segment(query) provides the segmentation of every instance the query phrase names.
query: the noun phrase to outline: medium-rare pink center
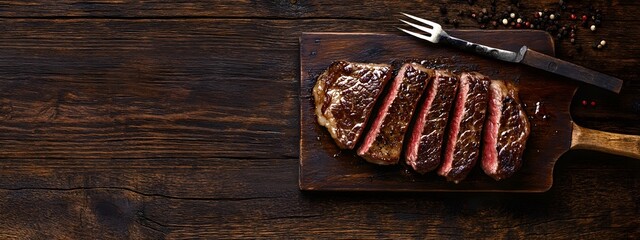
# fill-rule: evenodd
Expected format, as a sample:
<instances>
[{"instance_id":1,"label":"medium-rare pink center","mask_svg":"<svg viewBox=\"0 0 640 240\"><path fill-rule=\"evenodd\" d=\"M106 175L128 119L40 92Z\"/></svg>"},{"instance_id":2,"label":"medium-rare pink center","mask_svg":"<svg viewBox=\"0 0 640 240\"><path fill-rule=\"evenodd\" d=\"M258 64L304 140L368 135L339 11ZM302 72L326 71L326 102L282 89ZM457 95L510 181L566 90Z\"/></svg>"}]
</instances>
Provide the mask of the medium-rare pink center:
<instances>
[{"instance_id":1,"label":"medium-rare pink center","mask_svg":"<svg viewBox=\"0 0 640 240\"><path fill-rule=\"evenodd\" d=\"M461 82L459 92L457 96L455 108L454 112L453 117L450 124L450 134L446 146L443 164L439 171L439 175L444 175L450 171L452 166L454 150L455 150L457 140L461 122L464 115L464 105L467 99L467 95L469 91L469 81L461 79Z\"/></svg>"},{"instance_id":2,"label":"medium-rare pink center","mask_svg":"<svg viewBox=\"0 0 640 240\"><path fill-rule=\"evenodd\" d=\"M397 96L398 91L404 77L408 65L404 65L401 69L394 80L392 85L381 106L380 111L377 115L372 125L371 129L367 135L362 145L358 150L358 154L362 155L368 151L374 141L376 137L379 133L384 119L389 109L391 104Z\"/></svg>"},{"instance_id":3,"label":"medium-rare pink center","mask_svg":"<svg viewBox=\"0 0 640 240\"><path fill-rule=\"evenodd\" d=\"M495 172L497 170L498 164L497 150L496 147L499 128L501 111L502 105L502 100L501 98L502 94L499 88L492 84L489 95L490 95L489 110L489 115L485 124L484 141L483 152L484 156L483 157L484 161L482 161L483 169L488 170L491 172Z\"/></svg>"},{"instance_id":4,"label":"medium-rare pink center","mask_svg":"<svg viewBox=\"0 0 640 240\"><path fill-rule=\"evenodd\" d=\"M435 98L438 86L437 82L440 76L437 76L431 84L431 88L426 91L429 93L425 99L419 113L409 141L408 146L407 153L408 151L407 159L414 163L417 159L417 154L418 154L420 138L422 135L428 112L430 111L433 102Z\"/></svg>"}]
</instances>

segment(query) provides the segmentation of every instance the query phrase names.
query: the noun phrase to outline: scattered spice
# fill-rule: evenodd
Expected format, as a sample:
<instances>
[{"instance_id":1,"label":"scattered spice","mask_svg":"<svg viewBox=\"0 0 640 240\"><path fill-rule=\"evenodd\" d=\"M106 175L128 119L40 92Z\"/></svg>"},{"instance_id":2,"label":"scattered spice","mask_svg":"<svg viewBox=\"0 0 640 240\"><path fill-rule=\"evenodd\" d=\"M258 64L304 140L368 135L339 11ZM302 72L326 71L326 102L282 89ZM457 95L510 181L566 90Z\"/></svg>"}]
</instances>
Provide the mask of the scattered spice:
<instances>
[{"instance_id":1,"label":"scattered spice","mask_svg":"<svg viewBox=\"0 0 640 240\"><path fill-rule=\"evenodd\" d=\"M497 29L501 27L513 29L537 29L547 31L559 41L565 39L575 46L576 51L579 52L583 49L579 44L577 31L580 27L594 31L602 26L603 12L591 5L586 8L576 8L571 5L568 5L566 0L558 0L557 4L555 8L551 7L528 13L520 12L521 7L520 0L510 0L505 9L498 9L498 0L490 0L490 9L486 6L474 7L456 11L456 15L460 18L451 20L446 17L448 13L448 6L444 5L440 6L439 11L443 16L444 24L453 24L453 27L458 28L462 18L470 18L477 23L479 28L483 29L490 28ZM606 45L599 42L591 46L595 49L603 49ZM482 3L474 0L467 1L470 5Z\"/></svg>"}]
</instances>

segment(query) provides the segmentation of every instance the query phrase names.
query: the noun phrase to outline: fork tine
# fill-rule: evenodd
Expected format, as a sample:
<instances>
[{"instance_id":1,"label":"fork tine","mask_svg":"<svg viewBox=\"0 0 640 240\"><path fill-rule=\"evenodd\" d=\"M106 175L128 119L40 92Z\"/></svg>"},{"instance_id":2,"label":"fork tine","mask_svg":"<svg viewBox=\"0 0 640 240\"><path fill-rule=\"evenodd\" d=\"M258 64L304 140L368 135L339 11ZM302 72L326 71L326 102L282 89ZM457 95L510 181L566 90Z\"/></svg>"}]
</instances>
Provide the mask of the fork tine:
<instances>
[{"instance_id":1,"label":"fork tine","mask_svg":"<svg viewBox=\"0 0 640 240\"><path fill-rule=\"evenodd\" d=\"M432 26L435 30L436 26L439 27L440 27L440 25L434 22L424 19L408 14L402 12L400 13L412 19L423 23Z\"/></svg>"},{"instance_id":2,"label":"fork tine","mask_svg":"<svg viewBox=\"0 0 640 240\"><path fill-rule=\"evenodd\" d=\"M420 30L424 32L429 33L429 35L433 35L433 32L432 34L433 29L425 27L415 24L412 23L401 19L398 19L402 22Z\"/></svg>"},{"instance_id":3,"label":"fork tine","mask_svg":"<svg viewBox=\"0 0 640 240\"><path fill-rule=\"evenodd\" d=\"M425 24L432 29L426 27L411 23L400 19L400 21L411 26L427 33L431 36L427 36L420 34L420 38L434 43L438 43L442 35L447 35L440 25L434 22L414 16L406 13L400 12L403 15L419 22ZM400 30L414 36L418 37L417 35L418 33L413 32L403 29Z\"/></svg>"},{"instance_id":4,"label":"fork tine","mask_svg":"<svg viewBox=\"0 0 640 240\"><path fill-rule=\"evenodd\" d=\"M417 33L401 28L397 27L397 29L402 31L408 34L418 38L432 42L434 42L431 37L426 36L422 34Z\"/></svg>"}]
</instances>

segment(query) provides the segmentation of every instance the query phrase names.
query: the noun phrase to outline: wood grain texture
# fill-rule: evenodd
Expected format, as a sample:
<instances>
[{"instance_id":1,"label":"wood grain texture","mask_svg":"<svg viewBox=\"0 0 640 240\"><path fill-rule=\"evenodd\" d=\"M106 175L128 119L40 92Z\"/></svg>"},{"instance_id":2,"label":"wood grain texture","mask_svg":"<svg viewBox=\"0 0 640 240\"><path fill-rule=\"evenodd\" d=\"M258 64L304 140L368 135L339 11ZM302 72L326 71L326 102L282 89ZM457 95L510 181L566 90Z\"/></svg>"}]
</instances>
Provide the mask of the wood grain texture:
<instances>
[{"instance_id":1,"label":"wood grain texture","mask_svg":"<svg viewBox=\"0 0 640 240\"><path fill-rule=\"evenodd\" d=\"M372 34L324 33L304 33L300 41L301 80L300 107L301 114L300 167L300 189L305 190L371 191L527 191L539 192L549 190L553 181L553 167L557 159L571 147L571 119L569 107L577 85L572 81L522 65L497 61L459 50L429 43L407 36ZM430 62L439 61L437 66L455 70L477 71L491 78L517 82L520 98L531 121L531 132L524 155L522 169L512 177L498 182L485 175L477 166L464 181L457 184L447 182L433 172L423 176L414 172L404 164L389 167L373 165L364 161L351 151L340 150L324 127L318 125L311 93L317 77L335 60L381 63L406 60L404 59L425 59ZM554 55L554 47L549 35L541 31L464 31L449 31L450 35L477 43L515 51L524 43L531 48L549 55Z\"/></svg>"},{"instance_id":2,"label":"wood grain texture","mask_svg":"<svg viewBox=\"0 0 640 240\"><path fill-rule=\"evenodd\" d=\"M297 190L299 124L299 55L298 38L303 31L396 33L396 12L402 10L421 16L439 16L439 4L450 3L451 8L479 9L481 4L470 6L462 1L442 1L418 3L375 0L364 3L357 1L171 1L4 1L0 3L0 187L0 239L96 239L289 238L445 238L618 239L639 238L640 164L637 160L583 150L570 151L559 159L554 171L554 187L544 194L443 193L433 194L335 193L304 193ZM572 116L584 127L640 135L639 115L640 75L637 67L640 45L634 43L640 37L637 1L593 1L605 11L606 20L596 33L581 31L575 46L565 41L556 45L560 58L627 80L620 95L610 95L599 90L581 86L572 105ZM555 7L557 0L524 2L523 12ZM590 49L591 42L605 37L611 46L601 51ZM461 21L460 28L477 28L477 24L466 18ZM582 100L597 101L597 107L583 107ZM570 1L578 8L585 9L587 2ZM502 10L510 1L499 1ZM574 46L585 47L579 54Z\"/></svg>"}]
</instances>

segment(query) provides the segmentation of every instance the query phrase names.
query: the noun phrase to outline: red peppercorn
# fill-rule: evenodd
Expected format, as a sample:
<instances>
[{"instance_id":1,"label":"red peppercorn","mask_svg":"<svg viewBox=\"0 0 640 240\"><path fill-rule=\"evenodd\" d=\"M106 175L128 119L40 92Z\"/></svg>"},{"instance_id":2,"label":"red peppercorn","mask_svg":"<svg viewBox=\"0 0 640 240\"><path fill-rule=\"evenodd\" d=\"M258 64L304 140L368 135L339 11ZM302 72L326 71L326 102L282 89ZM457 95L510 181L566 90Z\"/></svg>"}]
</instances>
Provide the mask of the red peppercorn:
<instances>
[{"instance_id":1,"label":"red peppercorn","mask_svg":"<svg viewBox=\"0 0 640 240\"><path fill-rule=\"evenodd\" d=\"M587 101L586 100L582 100L582 102L581 102L583 106L586 106L587 105Z\"/></svg>"},{"instance_id":2,"label":"red peppercorn","mask_svg":"<svg viewBox=\"0 0 640 240\"><path fill-rule=\"evenodd\" d=\"M585 15L582 16L582 21L585 21L589 18Z\"/></svg>"},{"instance_id":3,"label":"red peppercorn","mask_svg":"<svg viewBox=\"0 0 640 240\"><path fill-rule=\"evenodd\" d=\"M521 24L519 23L517 23L516 26L516 28L521 28Z\"/></svg>"},{"instance_id":4,"label":"red peppercorn","mask_svg":"<svg viewBox=\"0 0 640 240\"><path fill-rule=\"evenodd\" d=\"M596 106L596 102L595 101L591 101L591 106L594 107Z\"/></svg>"},{"instance_id":5,"label":"red peppercorn","mask_svg":"<svg viewBox=\"0 0 640 240\"><path fill-rule=\"evenodd\" d=\"M578 17L574 14L571 14L570 17L571 20L576 20L577 18Z\"/></svg>"}]
</instances>

